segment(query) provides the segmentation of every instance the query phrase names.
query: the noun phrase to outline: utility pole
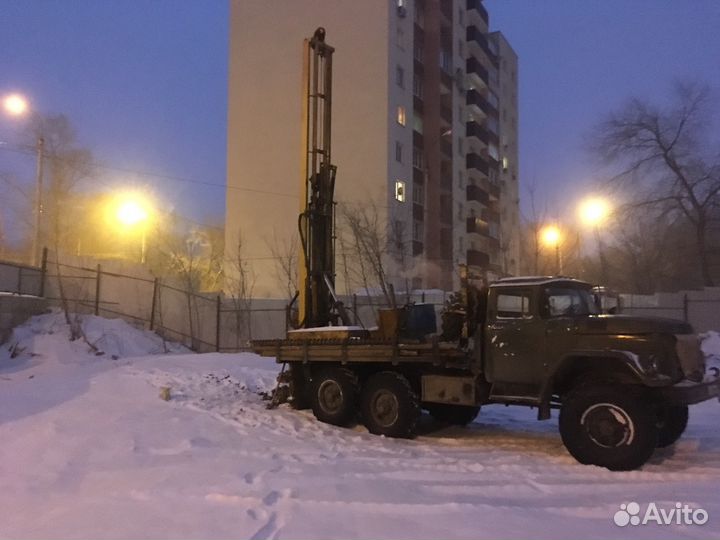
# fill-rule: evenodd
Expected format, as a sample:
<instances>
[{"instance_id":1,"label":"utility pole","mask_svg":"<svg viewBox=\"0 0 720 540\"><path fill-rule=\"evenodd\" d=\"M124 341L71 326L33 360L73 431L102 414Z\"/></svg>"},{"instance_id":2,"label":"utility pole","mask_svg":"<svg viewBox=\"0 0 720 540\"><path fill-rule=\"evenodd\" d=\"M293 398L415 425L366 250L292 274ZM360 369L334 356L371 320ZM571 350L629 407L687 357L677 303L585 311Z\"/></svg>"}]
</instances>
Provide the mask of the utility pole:
<instances>
[{"instance_id":1,"label":"utility pole","mask_svg":"<svg viewBox=\"0 0 720 540\"><path fill-rule=\"evenodd\" d=\"M44 143L44 140L41 136L37 138L36 145L37 158L36 165L36 193L35 216L35 227L32 248L32 260L34 265L37 266L40 264L40 256L42 236L42 222L43 206L42 202L43 190Z\"/></svg>"}]
</instances>

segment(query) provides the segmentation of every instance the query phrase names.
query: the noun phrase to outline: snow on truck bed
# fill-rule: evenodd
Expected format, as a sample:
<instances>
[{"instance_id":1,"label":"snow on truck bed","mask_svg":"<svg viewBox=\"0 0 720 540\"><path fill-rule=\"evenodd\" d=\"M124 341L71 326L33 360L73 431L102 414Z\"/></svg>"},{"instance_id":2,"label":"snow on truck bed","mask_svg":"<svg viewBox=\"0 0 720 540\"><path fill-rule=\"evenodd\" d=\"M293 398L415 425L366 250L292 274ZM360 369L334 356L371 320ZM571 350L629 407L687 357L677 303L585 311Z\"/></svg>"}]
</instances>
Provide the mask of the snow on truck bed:
<instances>
[{"instance_id":1,"label":"snow on truck bed","mask_svg":"<svg viewBox=\"0 0 720 540\"><path fill-rule=\"evenodd\" d=\"M35 318L15 332L15 358L6 345L0 352L0 538L714 538L720 536L720 405L714 401L692 407L688 433L675 447L659 451L641 471L619 473L577 464L562 447L556 421L536 422L534 410L488 406L469 428L441 428L424 417L419 438L411 441L386 439L368 434L364 428L341 429L316 422L308 411L266 410L261 393L272 389L278 366L252 354L190 354L176 347L174 354L165 354L161 339L121 322L84 317L87 338L107 354L95 356L83 342L67 342L67 328L59 314ZM673 506L676 501L706 510L711 518L704 526L615 526L612 517L624 502ZM171 387L171 400L159 399L160 387Z\"/></svg>"}]
</instances>

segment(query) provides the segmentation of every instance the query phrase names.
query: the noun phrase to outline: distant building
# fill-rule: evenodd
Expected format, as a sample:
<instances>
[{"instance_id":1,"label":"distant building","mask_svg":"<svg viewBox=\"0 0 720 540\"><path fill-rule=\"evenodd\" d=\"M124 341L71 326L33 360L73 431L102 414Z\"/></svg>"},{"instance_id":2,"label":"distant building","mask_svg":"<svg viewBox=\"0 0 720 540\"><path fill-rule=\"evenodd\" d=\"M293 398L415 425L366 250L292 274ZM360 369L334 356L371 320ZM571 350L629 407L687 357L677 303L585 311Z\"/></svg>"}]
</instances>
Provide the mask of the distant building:
<instances>
[{"instance_id":1,"label":"distant building","mask_svg":"<svg viewBox=\"0 0 720 540\"><path fill-rule=\"evenodd\" d=\"M488 33L488 14L480 0L306 0L300 1L232 0L231 9L226 236L226 258L233 259L241 236L244 255L253 265L257 278L254 291L260 296L281 296L272 251L296 233L300 199L302 41L321 25L327 30L327 41L335 47L333 99L333 162L338 166L336 198L342 203L372 204L405 262L392 267L399 288L408 280L414 288L457 288L459 264L467 264L471 275L488 279L518 271L518 159L517 56L500 32Z\"/></svg>"}]
</instances>

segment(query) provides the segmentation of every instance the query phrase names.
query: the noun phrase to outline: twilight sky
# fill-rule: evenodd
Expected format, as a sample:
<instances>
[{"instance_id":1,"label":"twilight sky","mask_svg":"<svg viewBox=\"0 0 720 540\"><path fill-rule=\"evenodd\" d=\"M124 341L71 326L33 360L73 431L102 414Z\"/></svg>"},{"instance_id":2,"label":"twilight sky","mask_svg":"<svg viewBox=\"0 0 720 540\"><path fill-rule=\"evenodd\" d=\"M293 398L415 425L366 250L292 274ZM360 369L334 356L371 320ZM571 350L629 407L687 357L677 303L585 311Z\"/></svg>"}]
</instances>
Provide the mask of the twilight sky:
<instances>
[{"instance_id":1,"label":"twilight sky","mask_svg":"<svg viewBox=\"0 0 720 540\"><path fill-rule=\"evenodd\" d=\"M0 0L0 94L20 90L30 98L35 109L47 113L64 113L74 122L81 144L92 149L97 160L112 168L102 169L103 183L150 183L161 200L197 221L221 223L224 212L224 188L200 183L225 184L225 154L228 6L226 0ZM632 94L662 99L674 78L700 78L720 90L720 2L713 0L610 0L587 2L575 0L486 0L493 30L503 30L520 57L520 90L521 182L527 186L533 179L557 213L573 204L596 176L582 150L582 138L601 115ZM0 115L0 141L11 141L20 127L17 122ZM133 174L118 169L189 179L196 182ZM0 171L10 158L0 143Z\"/></svg>"}]
</instances>

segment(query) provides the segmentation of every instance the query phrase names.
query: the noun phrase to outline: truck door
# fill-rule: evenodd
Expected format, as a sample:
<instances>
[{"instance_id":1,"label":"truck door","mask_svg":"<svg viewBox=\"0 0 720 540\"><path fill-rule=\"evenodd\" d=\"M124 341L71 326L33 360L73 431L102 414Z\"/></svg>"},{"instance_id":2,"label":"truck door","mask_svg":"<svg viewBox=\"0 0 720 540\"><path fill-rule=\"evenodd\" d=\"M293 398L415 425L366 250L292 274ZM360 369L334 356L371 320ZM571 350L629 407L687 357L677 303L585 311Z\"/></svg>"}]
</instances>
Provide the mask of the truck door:
<instances>
[{"instance_id":1,"label":"truck door","mask_svg":"<svg viewBox=\"0 0 720 540\"><path fill-rule=\"evenodd\" d=\"M540 388L545 352L545 323L538 315L536 293L538 288L510 287L496 288L489 299L489 318L485 336L486 366L488 379L494 384L493 394L524 396L537 396Z\"/></svg>"}]
</instances>

